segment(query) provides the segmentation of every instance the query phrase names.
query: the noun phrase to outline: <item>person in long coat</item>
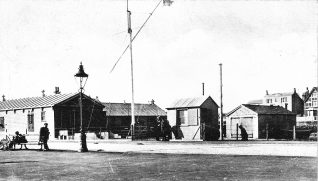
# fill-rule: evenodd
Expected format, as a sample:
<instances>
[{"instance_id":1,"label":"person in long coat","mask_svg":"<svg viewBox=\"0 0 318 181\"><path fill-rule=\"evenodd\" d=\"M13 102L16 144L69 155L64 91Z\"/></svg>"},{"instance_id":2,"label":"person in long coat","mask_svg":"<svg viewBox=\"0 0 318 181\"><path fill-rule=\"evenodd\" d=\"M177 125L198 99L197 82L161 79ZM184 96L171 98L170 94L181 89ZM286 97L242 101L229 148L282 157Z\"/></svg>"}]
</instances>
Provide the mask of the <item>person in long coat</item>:
<instances>
[{"instance_id":1,"label":"person in long coat","mask_svg":"<svg viewBox=\"0 0 318 181\"><path fill-rule=\"evenodd\" d=\"M161 141L169 141L172 137L171 131L171 127L168 120L163 120L162 127L163 140Z\"/></svg>"},{"instance_id":2,"label":"person in long coat","mask_svg":"<svg viewBox=\"0 0 318 181\"><path fill-rule=\"evenodd\" d=\"M239 127L241 129L241 133L242 141L247 141L248 139L248 135L245 129L241 124Z\"/></svg>"},{"instance_id":3,"label":"person in long coat","mask_svg":"<svg viewBox=\"0 0 318 181\"><path fill-rule=\"evenodd\" d=\"M39 141L42 142L43 142L44 148L45 150L49 150L49 148L47 144L47 142L49 138L49 134L50 134L49 130L47 126L48 126L48 123L44 123L44 127L41 127L40 132L40 136Z\"/></svg>"}]
</instances>

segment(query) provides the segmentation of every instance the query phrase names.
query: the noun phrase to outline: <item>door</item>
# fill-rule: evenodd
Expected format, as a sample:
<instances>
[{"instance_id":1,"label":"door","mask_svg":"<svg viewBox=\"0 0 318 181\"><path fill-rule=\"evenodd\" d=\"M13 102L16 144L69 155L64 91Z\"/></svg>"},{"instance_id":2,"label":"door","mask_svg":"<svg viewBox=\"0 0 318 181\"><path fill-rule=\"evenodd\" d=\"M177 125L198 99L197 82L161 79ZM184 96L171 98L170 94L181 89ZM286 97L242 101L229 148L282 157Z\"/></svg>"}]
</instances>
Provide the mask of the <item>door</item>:
<instances>
[{"instance_id":1,"label":"door","mask_svg":"<svg viewBox=\"0 0 318 181\"><path fill-rule=\"evenodd\" d=\"M34 115L35 114L32 113L28 114L28 132L34 132Z\"/></svg>"}]
</instances>

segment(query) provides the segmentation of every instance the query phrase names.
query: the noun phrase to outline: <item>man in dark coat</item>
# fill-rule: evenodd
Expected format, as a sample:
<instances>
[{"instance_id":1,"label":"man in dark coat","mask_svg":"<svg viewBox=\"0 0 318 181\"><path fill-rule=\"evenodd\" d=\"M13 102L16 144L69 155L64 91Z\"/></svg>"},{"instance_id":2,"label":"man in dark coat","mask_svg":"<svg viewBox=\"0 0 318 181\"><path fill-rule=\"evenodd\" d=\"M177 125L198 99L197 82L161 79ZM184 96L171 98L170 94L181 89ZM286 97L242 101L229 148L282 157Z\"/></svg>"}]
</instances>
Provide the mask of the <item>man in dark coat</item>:
<instances>
[{"instance_id":1,"label":"man in dark coat","mask_svg":"<svg viewBox=\"0 0 318 181\"><path fill-rule=\"evenodd\" d=\"M163 136L163 140L161 141L169 141L172 137L171 131L171 127L168 120L163 120L162 126L162 130L161 128Z\"/></svg>"},{"instance_id":2,"label":"man in dark coat","mask_svg":"<svg viewBox=\"0 0 318 181\"><path fill-rule=\"evenodd\" d=\"M44 145L44 149L47 150L49 150L49 148L47 144L48 138L49 140L49 135L50 133L48 127L47 129L48 123L44 123L44 127L41 127L40 132L40 136L39 140L41 143L42 141Z\"/></svg>"},{"instance_id":3,"label":"man in dark coat","mask_svg":"<svg viewBox=\"0 0 318 181\"><path fill-rule=\"evenodd\" d=\"M157 142L158 141L160 140L161 132L161 121L160 116L158 116L155 123L154 130Z\"/></svg>"},{"instance_id":4,"label":"man in dark coat","mask_svg":"<svg viewBox=\"0 0 318 181\"><path fill-rule=\"evenodd\" d=\"M242 141L247 141L248 139L248 135L245 129L241 124L239 127L241 129L241 133Z\"/></svg>"}]
</instances>

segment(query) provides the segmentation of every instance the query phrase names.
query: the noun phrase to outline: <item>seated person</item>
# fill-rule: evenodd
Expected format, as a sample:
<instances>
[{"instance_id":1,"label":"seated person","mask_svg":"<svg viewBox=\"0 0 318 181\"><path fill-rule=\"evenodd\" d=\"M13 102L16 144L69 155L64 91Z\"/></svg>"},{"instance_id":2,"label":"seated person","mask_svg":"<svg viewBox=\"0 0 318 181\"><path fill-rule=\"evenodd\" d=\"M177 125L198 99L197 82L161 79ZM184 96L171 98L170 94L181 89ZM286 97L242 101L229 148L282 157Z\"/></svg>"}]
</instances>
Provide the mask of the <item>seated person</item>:
<instances>
[{"instance_id":1,"label":"seated person","mask_svg":"<svg viewBox=\"0 0 318 181\"><path fill-rule=\"evenodd\" d=\"M15 136L14 136L12 141L10 142L9 147L9 148L13 148L11 147L15 144L23 143L27 143L28 142L25 137L26 136L24 136L17 131L15 132Z\"/></svg>"}]
</instances>

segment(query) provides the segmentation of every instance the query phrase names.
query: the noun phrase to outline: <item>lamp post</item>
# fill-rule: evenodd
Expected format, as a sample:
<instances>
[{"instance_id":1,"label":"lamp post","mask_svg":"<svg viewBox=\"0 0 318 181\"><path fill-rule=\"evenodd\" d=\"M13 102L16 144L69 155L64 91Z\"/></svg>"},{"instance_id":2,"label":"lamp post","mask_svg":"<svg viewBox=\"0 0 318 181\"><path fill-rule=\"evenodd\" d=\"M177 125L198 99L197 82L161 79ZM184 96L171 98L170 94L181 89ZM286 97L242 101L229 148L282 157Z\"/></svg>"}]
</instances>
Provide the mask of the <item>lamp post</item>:
<instances>
[{"instance_id":1,"label":"lamp post","mask_svg":"<svg viewBox=\"0 0 318 181\"><path fill-rule=\"evenodd\" d=\"M80 83L80 97L79 101L80 113L80 149L77 151L82 152L86 152L88 151L86 141L86 135L83 126L83 118L82 101L82 93L85 85L84 83L84 87L82 84L85 77L87 82L88 74L85 73L84 70L82 63L82 61L79 66L79 71L73 76L78 77L79 77Z\"/></svg>"}]
</instances>

